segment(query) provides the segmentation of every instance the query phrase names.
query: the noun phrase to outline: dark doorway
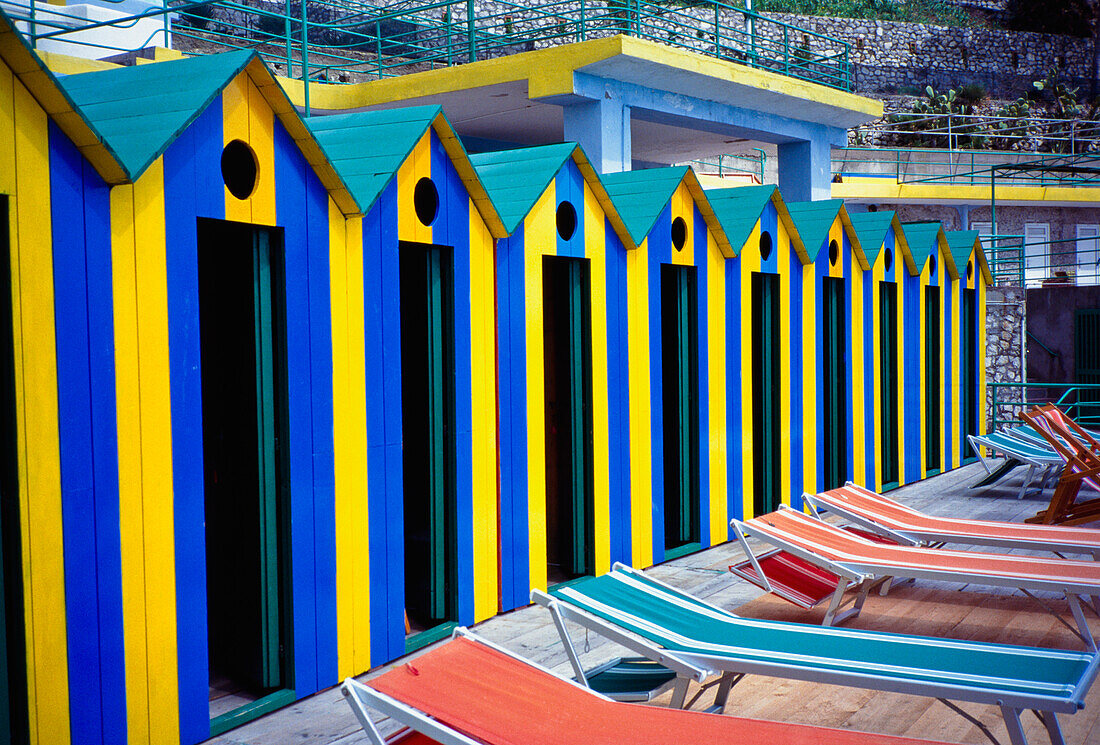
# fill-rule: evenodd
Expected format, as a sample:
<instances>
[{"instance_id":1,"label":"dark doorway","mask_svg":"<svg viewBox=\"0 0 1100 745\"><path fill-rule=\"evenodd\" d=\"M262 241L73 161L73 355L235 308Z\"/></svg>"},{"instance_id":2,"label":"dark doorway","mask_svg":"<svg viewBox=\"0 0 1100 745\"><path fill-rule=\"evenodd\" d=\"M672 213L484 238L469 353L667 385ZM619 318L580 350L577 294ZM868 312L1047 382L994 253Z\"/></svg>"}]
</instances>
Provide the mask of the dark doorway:
<instances>
[{"instance_id":1,"label":"dark doorway","mask_svg":"<svg viewBox=\"0 0 1100 745\"><path fill-rule=\"evenodd\" d=\"M407 632L415 634L456 619L456 512L455 466L456 452L454 390L453 252L450 247L402 242L399 246L400 285L404 511L405 601Z\"/></svg>"},{"instance_id":2,"label":"dark doorway","mask_svg":"<svg viewBox=\"0 0 1100 745\"><path fill-rule=\"evenodd\" d=\"M889 282L880 282L879 308L880 314L879 343L880 349L879 372L879 389L881 405L881 427L879 456L881 465L882 489L897 487L899 483L900 457L899 438L898 383L897 285Z\"/></svg>"},{"instance_id":3,"label":"dark doorway","mask_svg":"<svg viewBox=\"0 0 1100 745\"><path fill-rule=\"evenodd\" d=\"M823 295L822 305L823 371L823 441L822 453L824 469L824 490L830 490L843 485L848 477L847 471L846 356L846 327L845 280L838 278L824 278L822 287Z\"/></svg>"},{"instance_id":4,"label":"dark doorway","mask_svg":"<svg viewBox=\"0 0 1100 745\"><path fill-rule=\"evenodd\" d=\"M1076 309L1074 336L1074 379L1077 383L1095 385L1100 383L1100 309ZM1095 427L1100 420L1100 389L1081 389L1077 397L1080 404L1076 419L1084 425Z\"/></svg>"},{"instance_id":5,"label":"dark doorway","mask_svg":"<svg viewBox=\"0 0 1100 745\"><path fill-rule=\"evenodd\" d=\"M978 434L978 410L977 312L976 290L963 288L960 312L960 348L962 375L960 397L960 412L963 418L963 435L960 442L966 443L968 435ZM964 455L963 462L970 462L977 459L971 454ZM970 453L970 449L964 446L963 453Z\"/></svg>"},{"instance_id":6,"label":"dark doorway","mask_svg":"<svg viewBox=\"0 0 1100 745\"><path fill-rule=\"evenodd\" d=\"M933 475L941 470L941 418L940 414L942 381L940 374L941 347L940 314L940 287L928 285L925 289L925 465L927 477Z\"/></svg>"},{"instance_id":7,"label":"dark doorway","mask_svg":"<svg viewBox=\"0 0 1100 745\"><path fill-rule=\"evenodd\" d=\"M220 716L276 690L293 687L289 678L286 585L289 558L286 546L285 456L280 447L285 419L286 374L281 231L248 224L202 219L198 220L198 256L206 538L208 626L212 717Z\"/></svg>"},{"instance_id":8,"label":"dark doorway","mask_svg":"<svg viewBox=\"0 0 1100 745\"><path fill-rule=\"evenodd\" d=\"M699 543L699 469L697 341L698 329L696 267L661 265L662 359L665 551Z\"/></svg>"},{"instance_id":9,"label":"dark doorway","mask_svg":"<svg viewBox=\"0 0 1100 745\"><path fill-rule=\"evenodd\" d=\"M552 584L594 572L594 554L592 443L591 336L589 260L548 256L543 258L543 316L546 436L546 501L548 582Z\"/></svg>"},{"instance_id":10,"label":"dark doorway","mask_svg":"<svg viewBox=\"0 0 1100 745\"><path fill-rule=\"evenodd\" d=\"M779 275L754 272L752 276L752 354L753 364L752 377L754 390L753 403L753 504L754 514L759 515L778 509L781 499L780 488L781 462L780 392L781 384L779 333Z\"/></svg>"},{"instance_id":11,"label":"dark doorway","mask_svg":"<svg viewBox=\"0 0 1100 745\"><path fill-rule=\"evenodd\" d=\"M0 741L20 745L29 742L27 689L22 584L21 536L20 532L17 457L17 436L14 344L13 331L9 205L8 197L0 194L0 432L0 577L0 699Z\"/></svg>"}]
</instances>

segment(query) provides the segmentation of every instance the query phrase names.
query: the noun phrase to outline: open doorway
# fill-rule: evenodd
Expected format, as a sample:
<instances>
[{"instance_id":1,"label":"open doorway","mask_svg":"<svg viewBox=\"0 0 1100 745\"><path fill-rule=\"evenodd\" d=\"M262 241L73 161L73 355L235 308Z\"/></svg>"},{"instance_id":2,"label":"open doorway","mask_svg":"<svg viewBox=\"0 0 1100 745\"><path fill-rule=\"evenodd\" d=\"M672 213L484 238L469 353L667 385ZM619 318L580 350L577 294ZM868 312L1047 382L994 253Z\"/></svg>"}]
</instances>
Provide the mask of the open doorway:
<instances>
[{"instance_id":1,"label":"open doorway","mask_svg":"<svg viewBox=\"0 0 1100 745\"><path fill-rule=\"evenodd\" d=\"M821 450L824 468L822 488L828 490L842 486L848 478L847 467L847 398L845 281L840 278L824 278L822 288L823 385L821 393L823 401L823 441Z\"/></svg>"},{"instance_id":2,"label":"open doorway","mask_svg":"<svg viewBox=\"0 0 1100 745\"><path fill-rule=\"evenodd\" d=\"M700 540L699 511L699 468L697 342L698 329L696 267L662 264L661 268L662 370L664 471L664 517L666 558L671 558L692 549Z\"/></svg>"},{"instance_id":3,"label":"open doorway","mask_svg":"<svg viewBox=\"0 0 1100 745\"><path fill-rule=\"evenodd\" d=\"M19 512L14 341L13 330L9 208L8 197L0 194L0 434L0 556L0 742L22 745L29 742L25 643L23 622L21 539L19 525Z\"/></svg>"},{"instance_id":4,"label":"open doorway","mask_svg":"<svg viewBox=\"0 0 1100 745\"><path fill-rule=\"evenodd\" d=\"M754 388L753 403L753 514L761 515L778 509L781 502L780 486L781 462L780 437L780 401L779 290L779 275L754 272L752 276L752 356L753 364L752 377Z\"/></svg>"},{"instance_id":5,"label":"open doorway","mask_svg":"<svg viewBox=\"0 0 1100 745\"><path fill-rule=\"evenodd\" d=\"M457 620L456 593L457 582L456 461L454 370L453 249L445 246L403 242L399 244L403 453L403 487L406 633L411 638Z\"/></svg>"},{"instance_id":6,"label":"open doorway","mask_svg":"<svg viewBox=\"0 0 1100 745\"><path fill-rule=\"evenodd\" d=\"M899 441L898 382L897 285L891 282L880 282L879 308L880 312L879 343L880 350L879 369L879 390L881 405L880 438L881 488L886 489L896 487L899 483L900 458Z\"/></svg>"},{"instance_id":7,"label":"open doorway","mask_svg":"<svg viewBox=\"0 0 1100 745\"><path fill-rule=\"evenodd\" d=\"M928 285L925 289L925 458L926 476L936 475L942 467L941 461L940 418L942 380L940 374L941 344L940 321L940 287Z\"/></svg>"},{"instance_id":8,"label":"open doorway","mask_svg":"<svg viewBox=\"0 0 1100 745\"><path fill-rule=\"evenodd\" d=\"M207 596L211 719L217 721L277 691L292 688L289 670L287 510L286 506L284 436L286 375L281 230L202 218L198 222L198 254L206 540Z\"/></svg>"},{"instance_id":9,"label":"open doorway","mask_svg":"<svg viewBox=\"0 0 1100 745\"><path fill-rule=\"evenodd\" d=\"M977 302L977 292L972 289L963 289L961 301L960 341L961 369L960 413L962 417L963 430L961 442L968 443L967 436L978 434L978 375ZM968 448L964 448L964 462L971 462L977 459Z\"/></svg>"},{"instance_id":10,"label":"open doorway","mask_svg":"<svg viewBox=\"0 0 1100 745\"><path fill-rule=\"evenodd\" d=\"M546 486L547 580L550 585L594 572L593 550L594 538L593 513L591 336L589 259L545 256L543 260L543 323L546 429Z\"/></svg>"}]
</instances>

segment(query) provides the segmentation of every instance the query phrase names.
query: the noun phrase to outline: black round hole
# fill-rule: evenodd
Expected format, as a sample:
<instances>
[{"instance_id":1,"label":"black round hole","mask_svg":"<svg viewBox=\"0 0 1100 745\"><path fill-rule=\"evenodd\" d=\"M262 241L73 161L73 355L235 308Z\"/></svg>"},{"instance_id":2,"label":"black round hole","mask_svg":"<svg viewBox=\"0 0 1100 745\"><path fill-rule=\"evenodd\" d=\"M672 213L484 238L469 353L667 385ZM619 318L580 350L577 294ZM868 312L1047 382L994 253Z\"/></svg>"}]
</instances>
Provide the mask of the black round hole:
<instances>
[{"instance_id":1,"label":"black round hole","mask_svg":"<svg viewBox=\"0 0 1100 745\"><path fill-rule=\"evenodd\" d=\"M966 279L969 280L971 279L973 271L973 260L969 260L966 269Z\"/></svg>"},{"instance_id":2,"label":"black round hole","mask_svg":"<svg viewBox=\"0 0 1100 745\"><path fill-rule=\"evenodd\" d=\"M571 239L575 232L577 225L577 214L573 205L568 201L562 201L558 206L556 213L556 220L557 232L562 239L567 241Z\"/></svg>"},{"instance_id":3,"label":"black round hole","mask_svg":"<svg viewBox=\"0 0 1100 745\"><path fill-rule=\"evenodd\" d=\"M884 268L886 271L890 271L892 267L893 259L893 253L891 249L887 248L884 252Z\"/></svg>"},{"instance_id":4,"label":"black round hole","mask_svg":"<svg viewBox=\"0 0 1100 745\"><path fill-rule=\"evenodd\" d=\"M929 277L934 276L936 268L936 259L934 255L929 257Z\"/></svg>"},{"instance_id":5,"label":"black round hole","mask_svg":"<svg viewBox=\"0 0 1100 745\"><path fill-rule=\"evenodd\" d=\"M760 257L762 261L766 261L771 255L773 248L773 242L770 233L762 230L760 237L760 246L759 244Z\"/></svg>"},{"instance_id":6,"label":"black round hole","mask_svg":"<svg viewBox=\"0 0 1100 745\"><path fill-rule=\"evenodd\" d=\"M671 229L671 237L673 245L676 251L681 251L686 243L687 231L686 223L682 217L678 217L672 222Z\"/></svg>"},{"instance_id":7,"label":"black round hole","mask_svg":"<svg viewBox=\"0 0 1100 745\"><path fill-rule=\"evenodd\" d=\"M839 247L836 241L834 240L830 242L829 251L829 260L831 265L835 266L839 257Z\"/></svg>"},{"instance_id":8,"label":"black round hole","mask_svg":"<svg viewBox=\"0 0 1100 745\"><path fill-rule=\"evenodd\" d=\"M438 191L430 178L423 177L416 184L414 188L413 203L415 214L422 224L431 225L437 216L439 203Z\"/></svg>"},{"instance_id":9,"label":"black round hole","mask_svg":"<svg viewBox=\"0 0 1100 745\"><path fill-rule=\"evenodd\" d=\"M253 150L244 142L240 140L233 140L224 147L221 159L221 171L224 183L232 195L238 199L243 200L249 198L255 190L258 173L258 164Z\"/></svg>"}]
</instances>

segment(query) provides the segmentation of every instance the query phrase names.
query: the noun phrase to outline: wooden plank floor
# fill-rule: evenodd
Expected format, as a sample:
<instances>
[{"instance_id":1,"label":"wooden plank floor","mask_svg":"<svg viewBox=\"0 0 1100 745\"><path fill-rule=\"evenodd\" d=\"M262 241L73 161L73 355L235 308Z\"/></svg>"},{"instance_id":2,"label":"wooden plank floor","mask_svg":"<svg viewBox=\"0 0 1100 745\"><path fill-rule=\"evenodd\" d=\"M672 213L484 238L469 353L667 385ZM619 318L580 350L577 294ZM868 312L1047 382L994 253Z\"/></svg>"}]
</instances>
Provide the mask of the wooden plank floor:
<instances>
[{"instance_id":1,"label":"wooden plank floor","mask_svg":"<svg viewBox=\"0 0 1100 745\"><path fill-rule=\"evenodd\" d=\"M893 588L886 598L873 593L850 627L926 635L1073 649L1083 648L1076 636L1036 601L1011 591L926 581ZM933 699L750 675L732 690L725 712L730 714L978 745L989 741L980 729ZM744 557L736 544L726 543L648 570L652 575L745 616L819 623L824 611L804 611L728 574L726 566ZM336 689L330 689L212 740L220 745L349 745L368 742ZM1017 501L1020 473L984 490L968 488L984 472L976 464L894 491L891 496L929 513L1019 522L1042 507L1046 500L1035 494ZM477 633L527 658L567 675L571 672L547 612L530 606L489 620L475 627ZM1082 711L1059 717L1068 744L1100 743L1100 686L1094 686ZM574 629L574 639L588 666L622 653L621 649L578 628ZM966 711L981 721L1003 744L1009 741L997 707L964 704ZM1028 714L1023 721L1031 743L1049 743L1040 721ZM1072 621L1065 602L1052 594L1042 597L1063 619ZM1100 619L1088 615L1094 633L1100 636ZM709 692L694 707L709 706Z\"/></svg>"}]
</instances>

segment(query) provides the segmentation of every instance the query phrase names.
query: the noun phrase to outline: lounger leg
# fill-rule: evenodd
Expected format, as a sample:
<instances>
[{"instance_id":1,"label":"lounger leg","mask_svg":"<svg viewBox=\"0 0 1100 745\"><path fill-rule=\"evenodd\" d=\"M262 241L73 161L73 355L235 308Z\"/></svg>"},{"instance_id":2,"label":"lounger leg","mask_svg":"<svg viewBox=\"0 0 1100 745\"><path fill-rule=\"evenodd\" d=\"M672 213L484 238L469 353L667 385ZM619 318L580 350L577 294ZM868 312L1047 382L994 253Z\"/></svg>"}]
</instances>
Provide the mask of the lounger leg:
<instances>
[{"instance_id":1,"label":"lounger leg","mask_svg":"<svg viewBox=\"0 0 1100 745\"><path fill-rule=\"evenodd\" d=\"M1022 724L1019 711L1010 707L1002 706L1001 708L1008 732L1010 741L1014 745L1027 745L1027 740L1023 730Z\"/></svg>"},{"instance_id":2,"label":"lounger leg","mask_svg":"<svg viewBox=\"0 0 1100 745\"><path fill-rule=\"evenodd\" d=\"M691 682L689 678L681 675L677 677L670 703L670 708L681 709L684 707L689 686Z\"/></svg>"},{"instance_id":3,"label":"lounger leg","mask_svg":"<svg viewBox=\"0 0 1100 745\"><path fill-rule=\"evenodd\" d=\"M1065 745L1065 741L1058 722L1055 713L1051 711L1044 711L1042 712L1036 712L1046 728L1052 745Z\"/></svg>"},{"instance_id":4,"label":"lounger leg","mask_svg":"<svg viewBox=\"0 0 1100 745\"><path fill-rule=\"evenodd\" d=\"M561 616L559 609L554 605L550 605L549 610L554 624L557 629L564 648L571 664L574 670L576 681L582 685L588 688L588 682L582 665L578 655L566 628L564 620Z\"/></svg>"},{"instance_id":5,"label":"lounger leg","mask_svg":"<svg viewBox=\"0 0 1100 745\"><path fill-rule=\"evenodd\" d=\"M1086 646L1090 652L1096 652L1097 648L1095 640L1089 628L1079 599L1075 594L1067 593L1066 596L1073 616L1078 626L1079 632Z\"/></svg>"},{"instance_id":6,"label":"lounger leg","mask_svg":"<svg viewBox=\"0 0 1100 745\"><path fill-rule=\"evenodd\" d=\"M716 692L714 702L714 709L718 714L723 712L731 689L735 683L739 682L744 675L730 672L723 673Z\"/></svg>"},{"instance_id":7,"label":"lounger leg","mask_svg":"<svg viewBox=\"0 0 1100 745\"><path fill-rule=\"evenodd\" d=\"M1035 472L1036 466L1034 464L1029 465L1019 492L1017 496L1017 500L1022 500L1026 493Z\"/></svg>"},{"instance_id":8,"label":"lounger leg","mask_svg":"<svg viewBox=\"0 0 1100 745\"><path fill-rule=\"evenodd\" d=\"M348 684L341 685L341 691L350 704L357 719L372 745L386 745L385 740L370 717L362 701L352 688Z\"/></svg>"},{"instance_id":9,"label":"lounger leg","mask_svg":"<svg viewBox=\"0 0 1100 745\"><path fill-rule=\"evenodd\" d=\"M846 590L846 582L841 578L838 583L833 595L822 623L823 626L831 626L835 620Z\"/></svg>"},{"instance_id":10,"label":"lounger leg","mask_svg":"<svg viewBox=\"0 0 1100 745\"><path fill-rule=\"evenodd\" d=\"M842 604L842 600L847 586L842 578L838 583L837 589L834 593L822 625L827 626L839 624L850 618L858 616L873 584L872 578L868 578L861 581L858 594L852 607L842 612L838 612Z\"/></svg>"}]
</instances>

